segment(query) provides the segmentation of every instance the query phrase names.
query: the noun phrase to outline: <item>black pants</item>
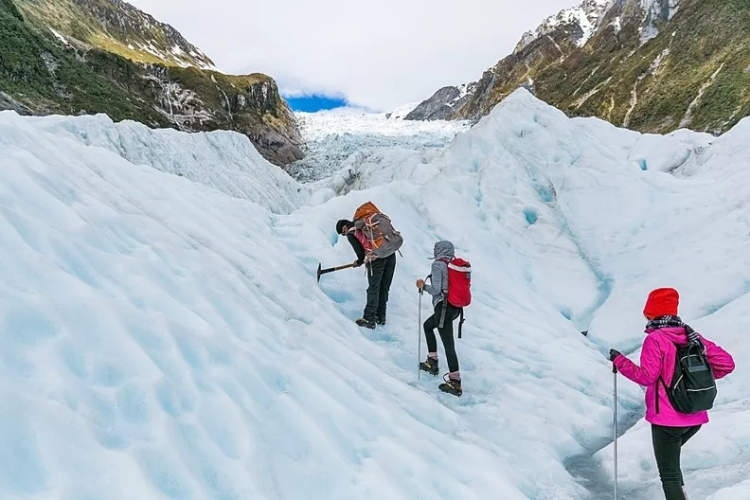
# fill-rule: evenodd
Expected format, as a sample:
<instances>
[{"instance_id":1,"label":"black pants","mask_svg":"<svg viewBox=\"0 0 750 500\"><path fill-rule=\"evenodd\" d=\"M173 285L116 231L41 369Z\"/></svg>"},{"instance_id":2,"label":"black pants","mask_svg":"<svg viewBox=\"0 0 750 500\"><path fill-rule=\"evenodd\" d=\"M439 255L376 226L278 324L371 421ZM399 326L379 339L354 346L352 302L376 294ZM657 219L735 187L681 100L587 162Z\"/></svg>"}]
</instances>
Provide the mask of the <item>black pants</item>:
<instances>
[{"instance_id":1,"label":"black pants","mask_svg":"<svg viewBox=\"0 0 750 500\"><path fill-rule=\"evenodd\" d=\"M367 301L363 315L364 319L374 322L379 321L384 322L386 318L386 309L389 293L395 269L396 261L396 256L394 254L390 256L382 259L378 259L367 265L368 286L367 293Z\"/></svg>"},{"instance_id":2,"label":"black pants","mask_svg":"<svg viewBox=\"0 0 750 500\"><path fill-rule=\"evenodd\" d=\"M699 425L688 427L669 427L652 424L652 439L655 457L666 500L686 500L682 487L684 483L680 465L680 458L681 448L691 437L697 433L701 426Z\"/></svg>"},{"instance_id":3,"label":"black pants","mask_svg":"<svg viewBox=\"0 0 750 500\"><path fill-rule=\"evenodd\" d=\"M434 331L437 327L444 347L449 370L451 372L455 372L459 370L459 365L455 349L453 334L453 322L459 315L460 309L453 306L444 301L440 301L435 307L434 313L423 324L426 340L428 352L437 352L437 348L436 337ZM443 327L439 328L440 321L442 313L445 312Z\"/></svg>"}]
</instances>

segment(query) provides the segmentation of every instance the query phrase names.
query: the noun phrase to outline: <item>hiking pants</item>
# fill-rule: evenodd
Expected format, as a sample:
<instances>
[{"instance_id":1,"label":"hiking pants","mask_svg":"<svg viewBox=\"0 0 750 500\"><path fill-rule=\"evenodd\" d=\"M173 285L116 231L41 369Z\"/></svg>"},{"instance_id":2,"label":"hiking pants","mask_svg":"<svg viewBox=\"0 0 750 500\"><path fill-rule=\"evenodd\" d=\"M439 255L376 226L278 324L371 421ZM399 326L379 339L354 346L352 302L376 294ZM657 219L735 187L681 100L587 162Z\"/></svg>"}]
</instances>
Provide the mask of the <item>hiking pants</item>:
<instances>
[{"instance_id":1,"label":"hiking pants","mask_svg":"<svg viewBox=\"0 0 750 500\"><path fill-rule=\"evenodd\" d=\"M436 337L433 330L437 327L444 347L449 370L451 372L459 372L459 365L454 345L453 330L453 322L459 315L461 309L453 306L444 301L440 301L435 307L434 314L427 319L423 325L427 344L428 352L437 352L437 348ZM442 328L439 328L440 320L445 311L445 314Z\"/></svg>"},{"instance_id":2,"label":"hiking pants","mask_svg":"<svg viewBox=\"0 0 750 500\"><path fill-rule=\"evenodd\" d=\"M669 427L652 424L652 440L657 466L666 500L686 500L683 488L684 483L681 471L680 462L681 447L700 429L700 425L685 427Z\"/></svg>"},{"instance_id":3,"label":"hiking pants","mask_svg":"<svg viewBox=\"0 0 750 500\"><path fill-rule=\"evenodd\" d=\"M386 309L390 288L395 270L396 260L396 254L390 256L385 258L375 260L366 266L368 279L367 300L363 315L363 318L369 321L375 322L379 321L383 322L386 318Z\"/></svg>"}]
</instances>

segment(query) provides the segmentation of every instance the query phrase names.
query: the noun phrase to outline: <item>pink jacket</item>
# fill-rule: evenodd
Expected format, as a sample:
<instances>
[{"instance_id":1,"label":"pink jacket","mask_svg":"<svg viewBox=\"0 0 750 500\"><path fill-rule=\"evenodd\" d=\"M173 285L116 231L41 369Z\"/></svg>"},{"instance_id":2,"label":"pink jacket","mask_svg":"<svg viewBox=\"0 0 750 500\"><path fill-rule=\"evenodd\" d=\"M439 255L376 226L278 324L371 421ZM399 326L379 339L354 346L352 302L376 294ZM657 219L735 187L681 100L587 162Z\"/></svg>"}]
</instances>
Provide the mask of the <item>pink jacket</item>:
<instances>
[{"instance_id":1,"label":"pink jacket","mask_svg":"<svg viewBox=\"0 0 750 500\"><path fill-rule=\"evenodd\" d=\"M684 427L708 423L708 413L704 411L690 414L680 413L673 408L663 386L659 380L659 375L668 386L673 376L676 356L676 344L687 344L687 337L683 327L668 327L646 332L647 335L643 343L639 367L623 355L616 357L614 363L620 373L627 378L645 387L646 420L654 424L671 427ZM721 378L733 371L735 366L731 355L714 343L701 337L715 378ZM659 399L659 412L656 411L656 393Z\"/></svg>"}]
</instances>

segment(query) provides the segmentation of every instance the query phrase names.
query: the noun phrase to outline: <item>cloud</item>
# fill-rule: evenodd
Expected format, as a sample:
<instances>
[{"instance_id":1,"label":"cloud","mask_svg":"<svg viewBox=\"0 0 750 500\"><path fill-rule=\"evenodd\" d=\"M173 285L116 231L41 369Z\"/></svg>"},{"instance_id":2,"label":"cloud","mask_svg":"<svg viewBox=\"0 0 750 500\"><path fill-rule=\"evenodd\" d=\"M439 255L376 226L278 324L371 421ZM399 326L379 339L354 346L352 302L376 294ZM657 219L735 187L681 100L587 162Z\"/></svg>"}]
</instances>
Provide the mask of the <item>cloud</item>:
<instances>
[{"instance_id":1,"label":"cloud","mask_svg":"<svg viewBox=\"0 0 750 500\"><path fill-rule=\"evenodd\" d=\"M520 7L516 0L381 0L377 2L361 2L338 0L277 0L273 2L248 2L241 0L215 0L211 3L185 0L129 0L132 4L176 28L189 40L209 55L221 70L230 73L262 72L274 77L281 88L304 94L344 95L348 102L386 111L403 103L418 101L428 97L441 86L477 80L485 70L510 52L524 31L535 28L544 18L574 4L577 0L528 0Z\"/></svg>"}]
</instances>

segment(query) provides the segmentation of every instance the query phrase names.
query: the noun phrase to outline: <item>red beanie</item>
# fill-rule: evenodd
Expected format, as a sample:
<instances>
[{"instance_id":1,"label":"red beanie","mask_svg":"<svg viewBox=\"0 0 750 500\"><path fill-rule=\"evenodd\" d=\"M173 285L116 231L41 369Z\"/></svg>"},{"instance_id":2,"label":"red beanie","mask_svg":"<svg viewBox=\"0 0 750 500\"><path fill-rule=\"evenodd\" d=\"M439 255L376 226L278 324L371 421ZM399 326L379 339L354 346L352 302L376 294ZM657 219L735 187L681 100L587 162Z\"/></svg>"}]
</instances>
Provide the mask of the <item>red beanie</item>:
<instances>
[{"instance_id":1,"label":"red beanie","mask_svg":"<svg viewBox=\"0 0 750 500\"><path fill-rule=\"evenodd\" d=\"M650 318L654 318L667 315L677 316L679 297L678 292L672 288L660 288L654 290L649 294L643 311L644 315Z\"/></svg>"}]
</instances>

